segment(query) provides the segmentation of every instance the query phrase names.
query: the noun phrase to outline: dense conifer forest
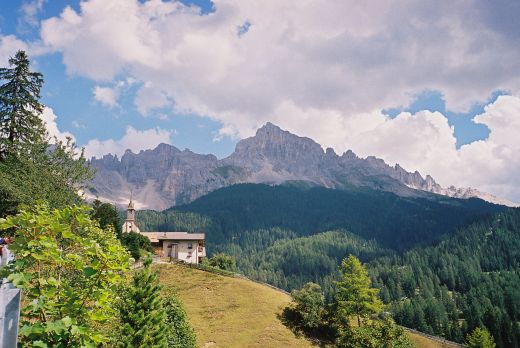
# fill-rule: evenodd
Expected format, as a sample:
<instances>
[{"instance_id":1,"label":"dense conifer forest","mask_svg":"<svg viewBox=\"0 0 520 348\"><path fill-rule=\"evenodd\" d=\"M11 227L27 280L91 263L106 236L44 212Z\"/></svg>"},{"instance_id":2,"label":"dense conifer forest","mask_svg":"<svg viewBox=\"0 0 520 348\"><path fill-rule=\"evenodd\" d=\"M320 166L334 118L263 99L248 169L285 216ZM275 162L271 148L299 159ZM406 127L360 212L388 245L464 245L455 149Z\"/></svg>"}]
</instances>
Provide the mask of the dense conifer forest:
<instances>
[{"instance_id":1,"label":"dense conifer forest","mask_svg":"<svg viewBox=\"0 0 520 348\"><path fill-rule=\"evenodd\" d=\"M431 194L431 199L401 197L391 193L367 189L335 190L320 187L302 188L291 186L272 186L261 184L240 184L215 191L187 205L172 208L161 213L151 212L139 212L138 219L143 230L168 230L183 229L191 231L204 230L208 233L207 240L213 244L233 244L248 231L277 227L292 231L298 236L308 236L320 232L341 229L345 229L365 239L374 239L383 246L402 251L419 244L427 245L438 239L441 235L452 232L458 227L481 215L499 212L504 208L478 199L460 200Z\"/></svg>"},{"instance_id":2,"label":"dense conifer forest","mask_svg":"<svg viewBox=\"0 0 520 348\"><path fill-rule=\"evenodd\" d=\"M466 334L477 327L485 326L492 334L498 347L515 347L519 345L520 337L520 209L512 209L472 224L432 247L413 249L400 256L385 257L374 260L369 267L376 285L380 288L383 301L390 304L390 309L398 323L425 332L444 336L456 341L461 341Z\"/></svg>"},{"instance_id":3,"label":"dense conifer forest","mask_svg":"<svg viewBox=\"0 0 520 348\"><path fill-rule=\"evenodd\" d=\"M518 347L520 335L520 281L519 277L520 253L520 210L508 209L475 199L461 200L434 196L430 199L403 198L387 193L356 189L343 191L314 188L244 184L218 190L191 203L161 212L143 211L138 213L138 220L143 230L173 230L206 231L210 253L224 252L235 257L239 271L250 277L289 290L298 289L310 281L320 284L329 300L334 289L334 280L338 278L338 266L343 258L352 253L367 263L373 284L380 289L380 297L399 324L461 342L475 327L486 327L494 337L498 347Z\"/></svg>"}]
</instances>

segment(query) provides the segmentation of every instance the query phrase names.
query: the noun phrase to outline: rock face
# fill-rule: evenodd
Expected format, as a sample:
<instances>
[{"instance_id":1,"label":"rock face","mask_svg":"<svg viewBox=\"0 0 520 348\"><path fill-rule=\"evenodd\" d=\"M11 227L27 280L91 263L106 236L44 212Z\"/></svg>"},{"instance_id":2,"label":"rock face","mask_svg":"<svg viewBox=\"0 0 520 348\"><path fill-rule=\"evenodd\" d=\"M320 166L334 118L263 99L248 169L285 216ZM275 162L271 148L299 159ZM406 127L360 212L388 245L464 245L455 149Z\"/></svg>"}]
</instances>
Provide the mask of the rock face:
<instances>
[{"instance_id":1,"label":"rock face","mask_svg":"<svg viewBox=\"0 0 520 348\"><path fill-rule=\"evenodd\" d=\"M187 203L214 190L237 183L261 183L280 184L286 182L304 182L308 184L340 189L352 187L368 187L374 189L393 192L401 196L416 197L430 197L432 193L459 198L477 197L500 204L510 203L471 188L459 189L453 187L443 188L428 174L424 179L418 171L410 173L397 164L393 167L386 164L383 160L370 156L365 159L357 157L350 149L339 157L330 147L324 151L320 145L311 139L297 136L281 129L270 122L257 131L255 136L239 141L234 152L227 158L219 160L213 155L200 155L187 150L181 151L173 146L162 143L152 150L148 150L135 154L128 150L120 160L115 156L107 155L100 159L92 158L90 163L96 170L96 176L87 192L87 197L100 199L122 205L127 203L131 190L138 208L161 210L176 205Z\"/></svg>"}]
</instances>

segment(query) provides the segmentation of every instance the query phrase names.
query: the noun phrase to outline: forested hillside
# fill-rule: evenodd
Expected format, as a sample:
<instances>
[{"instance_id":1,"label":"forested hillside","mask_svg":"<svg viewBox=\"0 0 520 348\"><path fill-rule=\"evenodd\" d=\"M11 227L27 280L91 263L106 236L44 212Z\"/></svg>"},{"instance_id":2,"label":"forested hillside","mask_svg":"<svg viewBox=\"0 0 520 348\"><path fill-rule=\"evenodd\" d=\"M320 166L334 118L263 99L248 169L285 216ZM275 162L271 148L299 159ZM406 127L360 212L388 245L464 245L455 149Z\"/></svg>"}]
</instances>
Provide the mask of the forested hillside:
<instances>
[{"instance_id":1,"label":"forested hillside","mask_svg":"<svg viewBox=\"0 0 520 348\"><path fill-rule=\"evenodd\" d=\"M184 229L191 231L204 230L207 234L207 240L212 246L233 244L249 231L277 227L294 232L296 236L306 236L321 232L339 229L345 229L365 239L374 239L383 246L397 250L406 250L418 244L427 244L435 240L441 235L452 232L457 227L480 215L499 211L504 208L478 199L463 200L434 195L429 199L400 197L395 194L368 189L333 190L320 187L302 188L291 186L271 186L260 184L240 184L215 191L187 205L172 208L160 213L148 211L138 213L138 219L142 230L146 231L157 230L161 231Z\"/></svg>"},{"instance_id":2,"label":"forested hillside","mask_svg":"<svg viewBox=\"0 0 520 348\"><path fill-rule=\"evenodd\" d=\"M473 223L435 246L414 249L401 256L386 257L375 260L370 265L371 274L377 286L381 288L381 296L384 302L390 303L390 309L397 321L403 325L425 332L441 335L460 342L467 333L478 327L485 326L494 337L498 347L518 347L520 342L520 209L511 209L496 216Z\"/></svg>"},{"instance_id":3,"label":"forested hillside","mask_svg":"<svg viewBox=\"0 0 520 348\"><path fill-rule=\"evenodd\" d=\"M299 288L309 281L319 283L330 298L339 263L347 254L352 254L369 263L370 274L375 285L381 289L380 296L400 324L462 342L467 332L478 326L486 326L495 337L499 347L517 346L519 337L520 285L518 270L520 259L518 232L520 228L519 210L510 210L478 200L461 200L439 197L428 199L410 199L378 191L354 189L343 191L314 187L276 186L245 184L218 190L187 205L173 208L163 212L145 211L138 212L138 222L142 230L181 230L206 232L209 253L224 252L235 257L240 271L250 277L289 290Z\"/></svg>"},{"instance_id":4,"label":"forested hillside","mask_svg":"<svg viewBox=\"0 0 520 348\"><path fill-rule=\"evenodd\" d=\"M420 245L429 245L457 228L482 215L496 213L504 208L476 199L460 200L437 196L431 199L416 199L400 197L391 193L369 190L334 190L317 187L273 186L258 184L241 184L218 190L199 199L188 205L173 208L163 212L141 211L136 216L142 231L205 231L209 253L224 252L235 257L240 271L252 278L289 290L303 286L307 282L312 281L322 284L326 294L330 294L332 279L342 258L351 253L366 262Z\"/></svg>"}]
</instances>

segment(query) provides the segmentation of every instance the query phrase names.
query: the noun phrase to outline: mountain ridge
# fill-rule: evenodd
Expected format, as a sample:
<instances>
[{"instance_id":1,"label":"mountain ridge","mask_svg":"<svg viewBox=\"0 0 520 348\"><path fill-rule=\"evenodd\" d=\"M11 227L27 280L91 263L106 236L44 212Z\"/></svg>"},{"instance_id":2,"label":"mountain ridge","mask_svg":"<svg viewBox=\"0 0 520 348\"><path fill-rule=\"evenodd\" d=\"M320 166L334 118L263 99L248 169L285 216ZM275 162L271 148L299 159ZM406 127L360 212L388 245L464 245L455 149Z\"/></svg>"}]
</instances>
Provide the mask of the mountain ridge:
<instances>
[{"instance_id":1,"label":"mountain ridge","mask_svg":"<svg viewBox=\"0 0 520 348\"><path fill-rule=\"evenodd\" d=\"M432 193L457 198L480 198L490 202L505 205L514 205L509 202L471 188L442 187L429 175L423 178L419 172L408 172L398 164L391 166L375 156L360 158L349 149L339 156L332 148L325 148L310 138L297 136L269 122L259 129L254 136L239 141L233 153L229 156L220 160L213 154L197 154L188 149L181 150L172 145L161 143L154 149L143 150L136 154L128 149L121 158L110 154L90 160L92 167L96 169L96 175L86 193L87 198L99 198L122 206L126 203L131 191L138 208L161 210L177 205L188 203L216 189L239 183L257 183L280 184L289 181L305 181L328 188L341 189L351 187L366 187L378 190L391 192L404 197L429 197Z\"/></svg>"}]
</instances>

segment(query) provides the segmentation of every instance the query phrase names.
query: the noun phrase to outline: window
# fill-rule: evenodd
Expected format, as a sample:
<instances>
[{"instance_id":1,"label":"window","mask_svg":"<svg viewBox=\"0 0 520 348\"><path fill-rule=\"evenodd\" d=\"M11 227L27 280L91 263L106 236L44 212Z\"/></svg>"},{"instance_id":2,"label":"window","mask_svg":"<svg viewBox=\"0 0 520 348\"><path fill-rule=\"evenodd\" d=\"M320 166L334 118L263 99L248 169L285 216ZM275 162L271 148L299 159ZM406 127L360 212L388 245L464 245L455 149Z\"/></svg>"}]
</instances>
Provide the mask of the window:
<instances>
[{"instance_id":1,"label":"window","mask_svg":"<svg viewBox=\"0 0 520 348\"><path fill-rule=\"evenodd\" d=\"M188 249L193 249L193 243L188 243Z\"/></svg>"}]
</instances>

